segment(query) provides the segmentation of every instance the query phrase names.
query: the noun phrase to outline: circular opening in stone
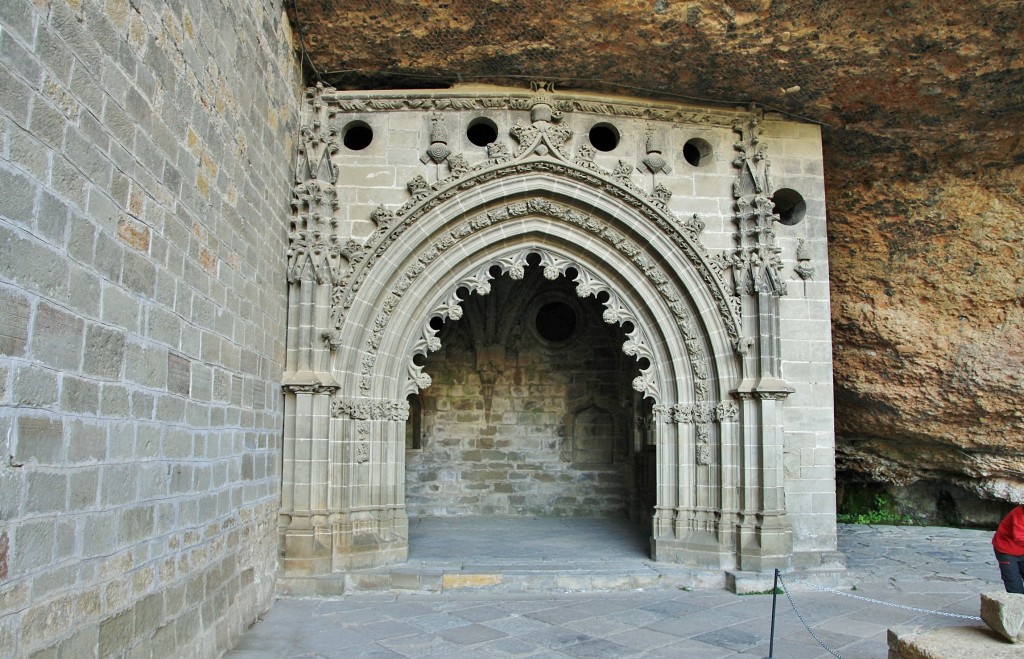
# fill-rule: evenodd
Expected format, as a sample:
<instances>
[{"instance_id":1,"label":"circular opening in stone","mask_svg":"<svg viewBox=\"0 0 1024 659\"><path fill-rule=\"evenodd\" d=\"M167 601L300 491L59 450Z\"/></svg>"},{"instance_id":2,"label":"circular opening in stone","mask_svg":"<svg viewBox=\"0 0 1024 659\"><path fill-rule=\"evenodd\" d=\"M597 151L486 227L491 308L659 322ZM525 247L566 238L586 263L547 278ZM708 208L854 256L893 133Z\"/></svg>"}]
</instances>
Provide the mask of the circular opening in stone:
<instances>
[{"instance_id":1,"label":"circular opening in stone","mask_svg":"<svg viewBox=\"0 0 1024 659\"><path fill-rule=\"evenodd\" d=\"M556 301L547 303L540 307L536 315L535 323L538 334L544 339L551 342L560 343L569 340L576 330L577 322L576 314L573 308L565 303Z\"/></svg>"},{"instance_id":2,"label":"circular opening in stone","mask_svg":"<svg viewBox=\"0 0 1024 659\"><path fill-rule=\"evenodd\" d=\"M774 209L780 218L779 222L785 225L790 226L798 224L804 217L806 213L806 204L802 196L794 190L787 188L783 188L776 191L771 198L774 204Z\"/></svg>"},{"instance_id":3,"label":"circular opening in stone","mask_svg":"<svg viewBox=\"0 0 1024 659\"><path fill-rule=\"evenodd\" d=\"M494 142L497 138L497 127L494 121L485 117L479 117L472 120L467 128L466 134L471 143L477 146L484 147Z\"/></svg>"},{"instance_id":4,"label":"circular opening in stone","mask_svg":"<svg viewBox=\"0 0 1024 659\"><path fill-rule=\"evenodd\" d=\"M369 146L373 138L373 130L365 121L356 120L347 124L344 129L342 137L344 146L350 150L357 151L362 150Z\"/></svg>"},{"instance_id":5,"label":"circular opening in stone","mask_svg":"<svg viewBox=\"0 0 1024 659\"><path fill-rule=\"evenodd\" d=\"M620 135L617 129L612 125L608 123L597 123L589 130L589 141L596 150L604 152L608 152L614 150L617 146L620 139Z\"/></svg>"},{"instance_id":6,"label":"circular opening in stone","mask_svg":"<svg viewBox=\"0 0 1024 659\"><path fill-rule=\"evenodd\" d=\"M709 162L712 154L712 149L710 143L703 139L699 138L692 138L684 144L683 151L683 156L687 163L694 167L698 167Z\"/></svg>"}]
</instances>

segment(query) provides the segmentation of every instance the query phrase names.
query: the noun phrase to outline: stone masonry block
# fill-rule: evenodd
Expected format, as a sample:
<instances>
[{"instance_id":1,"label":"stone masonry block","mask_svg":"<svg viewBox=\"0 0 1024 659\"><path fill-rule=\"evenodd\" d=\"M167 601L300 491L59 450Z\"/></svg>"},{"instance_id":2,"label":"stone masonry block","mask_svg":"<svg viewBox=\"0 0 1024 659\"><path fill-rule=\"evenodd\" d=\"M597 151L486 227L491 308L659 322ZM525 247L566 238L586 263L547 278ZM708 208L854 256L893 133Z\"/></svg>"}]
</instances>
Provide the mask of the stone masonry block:
<instances>
[{"instance_id":1,"label":"stone masonry block","mask_svg":"<svg viewBox=\"0 0 1024 659\"><path fill-rule=\"evenodd\" d=\"M106 326L94 324L87 327L86 331L85 350L83 365L83 369L87 374L106 379L118 379L124 366L127 349L124 333Z\"/></svg>"},{"instance_id":2,"label":"stone masonry block","mask_svg":"<svg viewBox=\"0 0 1024 659\"><path fill-rule=\"evenodd\" d=\"M125 377L127 381L154 388L161 389L166 388L168 373L168 358L166 349L161 347L134 343L129 343L126 348L125 367Z\"/></svg>"},{"instance_id":3,"label":"stone masonry block","mask_svg":"<svg viewBox=\"0 0 1024 659\"><path fill-rule=\"evenodd\" d=\"M32 347L32 355L41 362L62 370L77 370L81 360L84 324L79 318L66 310L46 303L39 304L33 326Z\"/></svg>"},{"instance_id":4,"label":"stone masonry block","mask_svg":"<svg viewBox=\"0 0 1024 659\"><path fill-rule=\"evenodd\" d=\"M63 150L65 132L67 125L67 117L42 96L37 95L32 98L29 126L30 131L40 140L55 150L59 151Z\"/></svg>"},{"instance_id":5,"label":"stone masonry block","mask_svg":"<svg viewBox=\"0 0 1024 659\"><path fill-rule=\"evenodd\" d=\"M102 461L107 453L106 428L98 422L81 419L77 419L67 424L67 461L72 464Z\"/></svg>"},{"instance_id":6,"label":"stone masonry block","mask_svg":"<svg viewBox=\"0 0 1024 659\"><path fill-rule=\"evenodd\" d=\"M46 181L49 167L49 158L51 150L36 139L28 132L16 126L11 126L9 152L10 161L18 166L37 180Z\"/></svg>"},{"instance_id":7,"label":"stone masonry block","mask_svg":"<svg viewBox=\"0 0 1024 659\"><path fill-rule=\"evenodd\" d=\"M100 386L97 382L65 374L62 378L61 385L61 397L60 401L61 409L66 412L94 415L100 413Z\"/></svg>"},{"instance_id":8,"label":"stone masonry block","mask_svg":"<svg viewBox=\"0 0 1024 659\"><path fill-rule=\"evenodd\" d=\"M983 621L994 631L1013 643L1024 643L1024 595L996 591L980 594L980 615Z\"/></svg>"},{"instance_id":9,"label":"stone masonry block","mask_svg":"<svg viewBox=\"0 0 1024 659\"><path fill-rule=\"evenodd\" d=\"M68 287L68 263L44 244L15 229L7 223L0 223L0 279L20 285L26 289L53 298L66 298Z\"/></svg>"},{"instance_id":10,"label":"stone masonry block","mask_svg":"<svg viewBox=\"0 0 1024 659\"><path fill-rule=\"evenodd\" d=\"M99 474L97 469L91 469L84 471L76 471L68 476L68 511L80 511L88 509L94 506L97 500Z\"/></svg>"},{"instance_id":11,"label":"stone masonry block","mask_svg":"<svg viewBox=\"0 0 1024 659\"><path fill-rule=\"evenodd\" d=\"M19 356L24 356L28 342L28 332L31 315L31 303L29 299L15 291L0 287L0 355Z\"/></svg>"},{"instance_id":12,"label":"stone masonry block","mask_svg":"<svg viewBox=\"0 0 1024 659\"><path fill-rule=\"evenodd\" d=\"M13 574L24 574L50 563L52 555L55 536L54 532L55 526L51 518L42 518L35 520L22 522L15 530L10 569Z\"/></svg>"},{"instance_id":13,"label":"stone masonry block","mask_svg":"<svg viewBox=\"0 0 1024 659\"><path fill-rule=\"evenodd\" d=\"M59 393L58 375L56 371L41 367L35 364L22 364L14 372L12 388L12 402L20 406L46 408L51 407L57 402Z\"/></svg>"},{"instance_id":14,"label":"stone masonry block","mask_svg":"<svg viewBox=\"0 0 1024 659\"><path fill-rule=\"evenodd\" d=\"M101 622L99 626L99 641L98 645L99 655L106 657L119 655L135 641L135 607L130 607L124 611L108 618Z\"/></svg>"},{"instance_id":15,"label":"stone masonry block","mask_svg":"<svg viewBox=\"0 0 1024 659\"><path fill-rule=\"evenodd\" d=\"M25 464L33 461L39 464L49 465L60 464L63 460L64 455L63 422L59 419L55 419L47 417L27 417L23 416L18 419L17 429L18 435L12 462L20 464Z\"/></svg>"},{"instance_id":16,"label":"stone masonry block","mask_svg":"<svg viewBox=\"0 0 1024 659\"><path fill-rule=\"evenodd\" d=\"M33 224L35 201L39 188L38 184L31 179L15 171L0 168L0 187L4 192L0 197L0 216L24 226L29 226Z\"/></svg>"},{"instance_id":17,"label":"stone masonry block","mask_svg":"<svg viewBox=\"0 0 1024 659\"><path fill-rule=\"evenodd\" d=\"M58 512L64 509L67 490L67 478L65 474L39 471L32 471L27 476L27 482L28 486L26 500L26 511L32 513Z\"/></svg>"},{"instance_id":18,"label":"stone masonry block","mask_svg":"<svg viewBox=\"0 0 1024 659\"><path fill-rule=\"evenodd\" d=\"M83 557L88 558L107 555L111 550L113 544L112 539L116 537L116 515L111 512L99 512L99 513L86 516L82 529L81 536Z\"/></svg>"}]
</instances>

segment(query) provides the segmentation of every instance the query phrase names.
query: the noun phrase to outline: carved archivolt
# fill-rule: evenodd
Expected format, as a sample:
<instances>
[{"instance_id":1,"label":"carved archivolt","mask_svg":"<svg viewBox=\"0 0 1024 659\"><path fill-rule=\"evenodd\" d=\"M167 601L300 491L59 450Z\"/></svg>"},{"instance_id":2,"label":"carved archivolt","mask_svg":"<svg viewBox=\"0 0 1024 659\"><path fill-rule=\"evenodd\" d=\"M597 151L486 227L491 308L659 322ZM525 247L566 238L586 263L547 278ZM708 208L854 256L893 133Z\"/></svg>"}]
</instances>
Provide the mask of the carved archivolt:
<instances>
[{"instance_id":1,"label":"carved archivolt","mask_svg":"<svg viewBox=\"0 0 1024 659\"><path fill-rule=\"evenodd\" d=\"M331 334L340 331L359 291L389 250L416 222L452 198L482 184L538 173L571 180L624 204L667 238L692 266L707 291L735 349L742 352L750 341L740 336L740 282L760 287L766 279L774 286L774 260L762 257L774 247L770 213L770 173L759 142L758 114L739 122L734 113L692 112L673 106L593 102L581 98L557 98L550 86L542 86L531 95L483 95L472 99L440 94L357 99L320 87L309 90L314 118L303 130L295 192L296 213L291 235L289 276L292 281L308 276L331 286ZM571 130L560 124L564 113L575 111L666 121L732 126L743 138L736 148L744 154L735 161L740 170L735 188L741 247L713 260L699 239L705 224L696 216L678 217L667 209L672 191L652 181L653 190L647 194L631 179L638 166L623 161L611 172L594 163L594 149L584 143L574 155L569 148ZM433 110L430 144L420 161L438 166L439 178L433 185L419 175L407 182L410 198L398 209L379 207L370 215L376 229L364 242L349 241L342 246L335 234L335 194L337 134L329 125L333 114L407 109ZM530 214L568 223L604 241L627 258L656 286L681 330L692 369L696 404L708 406L710 366L684 300L646 250L601 219L541 197L496 207L466 218L436 241L421 248L416 263L400 275L379 305L361 359L359 389L368 393L381 342L396 307L415 279L442 253L485 227ZM538 253L552 278L564 273L570 261L534 248L489 264L451 288L424 322L409 362L407 384L410 393L428 385L430 379L413 361L413 356L440 348L436 333L430 326L431 318L456 319L461 316L460 287L486 294L490 285L489 268L495 265L512 277L521 277L527 253ZM512 150L499 140L488 146L488 159L473 166L448 147L447 128L439 109L497 109L530 110L532 123L518 122L508 132L517 145ZM610 323L632 322L634 329L623 347L627 354L651 361L648 344L634 315L606 284L577 263L577 292L583 297L607 291L605 320ZM640 170L653 176L670 171L662 155L662 135L651 126ZM646 367L634 381L634 387L657 400L659 396L653 366ZM724 272L733 270L735 287L727 286ZM747 224L767 223L752 233ZM450 172L442 178L439 170L446 163Z\"/></svg>"}]
</instances>

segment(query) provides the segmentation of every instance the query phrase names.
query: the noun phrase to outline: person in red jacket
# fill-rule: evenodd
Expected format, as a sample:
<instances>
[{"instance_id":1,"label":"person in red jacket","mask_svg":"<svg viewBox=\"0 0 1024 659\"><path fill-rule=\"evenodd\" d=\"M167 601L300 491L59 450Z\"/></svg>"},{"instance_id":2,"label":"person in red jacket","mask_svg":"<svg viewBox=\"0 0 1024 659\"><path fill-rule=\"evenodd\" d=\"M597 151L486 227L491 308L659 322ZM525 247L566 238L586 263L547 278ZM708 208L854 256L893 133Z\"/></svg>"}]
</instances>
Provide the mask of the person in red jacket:
<instances>
[{"instance_id":1,"label":"person in red jacket","mask_svg":"<svg viewBox=\"0 0 1024 659\"><path fill-rule=\"evenodd\" d=\"M1000 523L994 536L992 542L1002 578L1007 592L1012 593L1024 594L1024 503L1012 510Z\"/></svg>"}]
</instances>

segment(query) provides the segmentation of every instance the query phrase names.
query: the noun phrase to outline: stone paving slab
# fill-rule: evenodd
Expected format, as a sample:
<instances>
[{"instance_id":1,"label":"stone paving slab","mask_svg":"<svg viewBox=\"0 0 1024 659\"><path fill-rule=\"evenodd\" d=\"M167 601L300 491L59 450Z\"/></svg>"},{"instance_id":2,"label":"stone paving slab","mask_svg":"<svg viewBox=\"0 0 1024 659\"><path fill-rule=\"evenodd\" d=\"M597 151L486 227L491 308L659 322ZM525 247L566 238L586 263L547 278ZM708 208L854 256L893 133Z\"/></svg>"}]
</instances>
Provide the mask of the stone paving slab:
<instances>
[{"instance_id":1,"label":"stone paving slab","mask_svg":"<svg viewBox=\"0 0 1024 659\"><path fill-rule=\"evenodd\" d=\"M772 599L771 595L735 595L723 590L656 590L639 591L510 593L474 591L427 593L420 592L360 593L337 598L314 599L279 597L269 612L244 635L236 649L227 655L232 659L283 659L295 657L524 657L539 658L588 657L759 658L768 656ZM808 633L805 622L820 640L846 659L874 659L887 656L887 629L896 626L925 631L942 627L973 627L982 623L887 606L847 595L905 606L978 617L979 593L1002 588L990 544L991 532L923 527L870 527L841 525L838 548L845 553L853 588L838 593L789 585L799 617L785 595L778 596L774 656L794 659L832 656Z\"/></svg>"}]
</instances>

